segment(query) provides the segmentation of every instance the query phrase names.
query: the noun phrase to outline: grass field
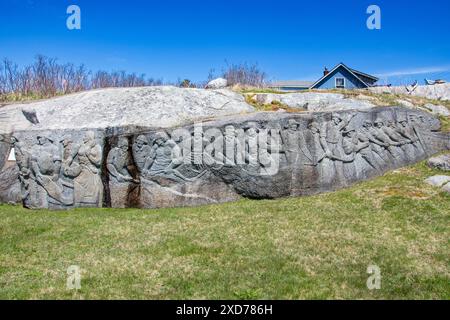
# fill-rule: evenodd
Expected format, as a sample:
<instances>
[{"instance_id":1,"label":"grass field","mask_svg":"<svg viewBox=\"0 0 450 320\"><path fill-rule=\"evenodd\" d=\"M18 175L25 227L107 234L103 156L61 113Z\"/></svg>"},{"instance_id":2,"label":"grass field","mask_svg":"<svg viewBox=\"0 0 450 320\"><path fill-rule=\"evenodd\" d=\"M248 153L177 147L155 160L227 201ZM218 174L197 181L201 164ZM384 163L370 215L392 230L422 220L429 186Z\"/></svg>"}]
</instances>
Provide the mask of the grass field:
<instances>
[{"instance_id":1,"label":"grass field","mask_svg":"<svg viewBox=\"0 0 450 320\"><path fill-rule=\"evenodd\" d=\"M422 163L411 167L402 169L338 192L308 197L258 201L252 200L193 208L183 208L152 210L80 209L64 212L30 211L17 206L0 205L0 299L95 299L99 298L164 299L220 299L313 299L317 298L420 299L450 299L450 196L422 182L425 177L439 172L428 168ZM67 267L77 264L82 269L81 290L66 289ZM367 290L367 267L372 264L379 265L382 277L380 290Z\"/></svg>"}]
</instances>

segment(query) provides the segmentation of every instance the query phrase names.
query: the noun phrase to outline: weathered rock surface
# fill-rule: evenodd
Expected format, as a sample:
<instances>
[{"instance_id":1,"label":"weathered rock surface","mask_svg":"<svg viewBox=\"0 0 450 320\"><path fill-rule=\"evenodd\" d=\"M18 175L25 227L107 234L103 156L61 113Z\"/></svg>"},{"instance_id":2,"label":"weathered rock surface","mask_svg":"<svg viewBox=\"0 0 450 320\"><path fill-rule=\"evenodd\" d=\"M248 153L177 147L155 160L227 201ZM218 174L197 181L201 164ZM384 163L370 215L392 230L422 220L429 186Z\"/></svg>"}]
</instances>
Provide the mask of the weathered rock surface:
<instances>
[{"instance_id":1,"label":"weathered rock surface","mask_svg":"<svg viewBox=\"0 0 450 320\"><path fill-rule=\"evenodd\" d=\"M14 204L22 202L21 187L19 179L19 172L17 166L9 166L0 171L0 203L10 203Z\"/></svg>"},{"instance_id":2,"label":"weathered rock surface","mask_svg":"<svg viewBox=\"0 0 450 320\"><path fill-rule=\"evenodd\" d=\"M277 101L292 108L296 108L311 111L332 111L343 110L358 109L360 110L369 109L375 106L374 104L364 99L353 99L347 98L342 94L310 92L306 92L302 93L272 94L257 94L252 98L259 103L265 104L269 104L275 101Z\"/></svg>"},{"instance_id":3,"label":"weathered rock surface","mask_svg":"<svg viewBox=\"0 0 450 320\"><path fill-rule=\"evenodd\" d=\"M423 107L428 110L432 113L436 115L443 116L447 117L450 116L450 112L446 107L441 105L425 104Z\"/></svg>"},{"instance_id":4,"label":"weathered rock surface","mask_svg":"<svg viewBox=\"0 0 450 320\"><path fill-rule=\"evenodd\" d=\"M428 166L442 170L446 171L450 171L450 154L443 154L445 155L441 155L434 157L430 158L427 162Z\"/></svg>"},{"instance_id":5,"label":"weathered rock surface","mask_svg":"<svg viewBox=\"0 0 450 320\"><path fill-rule=\"evenodd\" d=\"M442 187L442 190L445 192L450 193L450 183L448 183Z\"/></svg>"},{"instance_id":6,"label":"weathered rock surface","mask_svg":"<svg viewBox=\"0 0 450 320\"><path fill-rule=\"evenodd\" d=\"M8 135L0 135L0 203L17 203L22 201L21 197L18 170L16 166L12 164L8 164L7 160L10 153L11 145L11 137Z\"/></svg>"},{"instance_id":7,"label":"weathered rock surface","mask_svg":"<svg viewBox=\"0 0 450 320\"><path fill-rule=\"evenodd\" d=\"M169 86L162 86L158 87L124 88L114 88L89 91L32 103L7 105L1 108L2 116L0 120L0 134L21 130L74 129L92 128L97 129L130 125L165 128L175 126L205 118L235 114L253 112L254 108L245 102L242 96L229 90L209 90L189 88L180 88ZM34 124L25 118L23 110L31 112L35 111L39 124Z\"/></svg>"},{"instance_id":8,"label":"weathered rock surface","mask_svg":"<svg viewBox=\"0 0 450 320\"><path fill-rule=\"evenodd\" d=\"M424 97L429 99L444 100L450 100L450 82L445 84L429 85L418 86L410 95ZM403 86L393 86L391 87L375 87L369 88L370 91L376 93L383 93L402 94L406 95L410 94L407 89Z\"/></svg>"},{"instance_id":9,"label":"weathered rock surface","mask_svg":"<svg viewBox=\"0 0 450 320\"><path fill-rule=\"evenodd\" d=\"M150 208L195 205L231 201L241 197L258 198L271 198L304 195L335 190L381 174L387 171L423 160L438 152L450 148L449 134L438 132L440 125L438 120L426 112L397 107L376 108L354 111L289 113L265 112L223 117L219 119L168 128L155 128L153 123L149 126L120 126L94 130L31 130L15 132L15 150L24 205L31 208L47 208L58 209L89 206L138 207Z\"/></svg>"},{"instance_id":10,"label":"weathered rock surface","mask_svg":"<svg viewBox=\"0 0 450 320\"><path fill-rule=\"evenodd\" d=\"M226 79L222 78L218 78L213 80L212 80L206 85L206 89L222 89L228 86L228 82Z\"/></svg>"},{"instance_id":11,"label":"weathered rock surface","mask_svg":"<svg viewBox=\"0 0 450 320\"><path fill-rule=\"evenodd\" d=\"M441 175L438 175L427 178L425 181L426 183L432 185L432 186L441 187L449 182L450 182L450 176Z\"/></svg>"}]
</instances>

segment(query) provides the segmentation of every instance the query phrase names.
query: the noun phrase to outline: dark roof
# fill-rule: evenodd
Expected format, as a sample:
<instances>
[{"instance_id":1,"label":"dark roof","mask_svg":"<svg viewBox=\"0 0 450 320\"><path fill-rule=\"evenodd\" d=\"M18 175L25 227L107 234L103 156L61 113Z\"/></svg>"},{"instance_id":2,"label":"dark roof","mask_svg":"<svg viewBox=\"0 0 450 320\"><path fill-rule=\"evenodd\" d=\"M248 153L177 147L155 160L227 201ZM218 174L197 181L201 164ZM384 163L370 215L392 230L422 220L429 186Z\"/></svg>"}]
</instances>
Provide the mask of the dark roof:
<instances>
[{"instance_id":1,"label":"dark roof","mask_svg":"<svg viewBox=\"0 0 450 320\"><path fill-rule=\"evenodd\" d=\"M373 81L377 81L380 79L376 77L360 71L353 69L348 68L352 71L352 72L358 75L359 75L375 80Z\"/></svg>"},{"instance_id":2,"label":"dark roof","mask_svg":"<svg viewBox=\"0 0 450 320\"><path fill-rule=\"evenodd\" d=\"M359 81L366 87L370 86L359 77L361 76L366 77L372 79L376 81L379 79L375 77L359 71L352 69L348 67L343 63L340 63L331 70L329 72L327 75L325 75L315 82L310 88L312 88L325 79L331 76L334 71L340 67L344 68L349 72Z\"/></svg>"},{"instance_id":3,"label":"dark roof","mask_svg":"<svg viewBox=\"0 0 450 320\"><path fill-rule=\"evenodd\" d=\"M284 81L279 81L273 82L268 86L271 87L303 87L308 88L315 82L311 81L293 80L288 80Z\"/></svg>"}]
</instances>

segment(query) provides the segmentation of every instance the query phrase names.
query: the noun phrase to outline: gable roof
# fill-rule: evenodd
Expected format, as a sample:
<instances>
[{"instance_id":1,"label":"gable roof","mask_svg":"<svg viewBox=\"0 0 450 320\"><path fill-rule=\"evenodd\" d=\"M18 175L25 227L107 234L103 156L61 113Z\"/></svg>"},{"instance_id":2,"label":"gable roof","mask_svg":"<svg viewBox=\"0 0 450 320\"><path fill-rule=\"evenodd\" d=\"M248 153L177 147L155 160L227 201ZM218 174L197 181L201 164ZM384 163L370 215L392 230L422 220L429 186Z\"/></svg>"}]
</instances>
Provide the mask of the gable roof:
<instances>
[{"instance_id":1,"label":"gable roof","mask_svg":"<svg viewBox=\"0 0 450 320\"><path fill-rule=\"evenodd\" d=\"M341 63L336 66L326 75L325 75L318 80L312 85L311 85L310 89L313 89L316 85L324 80L332 76L333 72L337 70L338 68L342 67L348 71L351 74L367 88L370 86L359 77L362 76L378 81L378 78L350 68L345 65L344 63Z\"/></svg>"}]
</instances>

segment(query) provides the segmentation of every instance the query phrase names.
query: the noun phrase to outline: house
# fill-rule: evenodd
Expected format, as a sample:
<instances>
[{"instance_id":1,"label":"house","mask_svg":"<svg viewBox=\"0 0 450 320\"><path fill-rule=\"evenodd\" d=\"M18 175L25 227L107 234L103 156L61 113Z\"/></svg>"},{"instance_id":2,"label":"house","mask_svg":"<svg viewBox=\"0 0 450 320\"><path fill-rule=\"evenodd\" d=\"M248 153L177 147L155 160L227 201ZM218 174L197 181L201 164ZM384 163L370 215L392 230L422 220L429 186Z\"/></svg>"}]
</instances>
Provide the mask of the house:
<instances>
[{"instance_id":1,"label":"house","mask_svg":"<svg viewBox=\"0 0 450 320\"><path fill-rule=\"evenodd\" d=\"M283 91L296 91L314 89L362 89L374 86L378 79L377 77L350 68L344 64L340 63L330 71L326 67L322 77L315 82L301 81L281 81L272 83L269 87L275 89Z\"/></svg>"}]
</instances>

